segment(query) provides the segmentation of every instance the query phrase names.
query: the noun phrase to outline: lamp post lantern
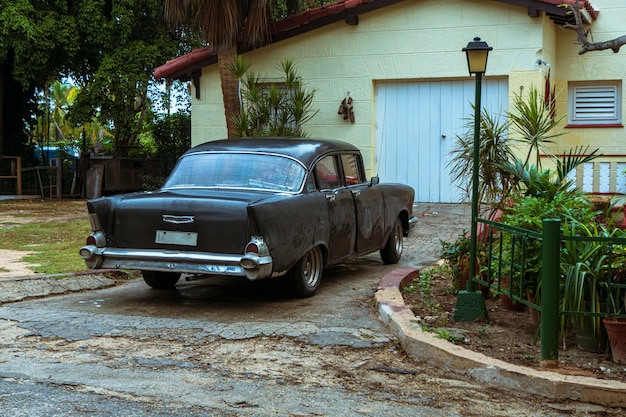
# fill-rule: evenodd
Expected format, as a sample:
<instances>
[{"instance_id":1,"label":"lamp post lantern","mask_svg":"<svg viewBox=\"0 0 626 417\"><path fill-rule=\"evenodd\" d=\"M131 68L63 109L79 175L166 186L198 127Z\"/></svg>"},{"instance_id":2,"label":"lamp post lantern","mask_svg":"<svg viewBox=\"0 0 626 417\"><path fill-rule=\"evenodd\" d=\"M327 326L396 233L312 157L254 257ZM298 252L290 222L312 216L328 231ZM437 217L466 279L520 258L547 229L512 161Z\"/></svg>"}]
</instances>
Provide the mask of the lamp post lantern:
<instances>
[{"instance_id":1,"label":"lamp post lantern","mask_svg":"<svg viewBox=\"0 0 626 417\"><path fill-rule=\"evenodd\" d=\"M469 73L476 75L475 99L474 110L475 114L474 123L473 155L471 212L470 261L469 267L470 277L467 281L465 291L460 290L454 317L455 321L470 321L487 316L481 294L476 292L473 278L476 272L477 244L477 220L478 215L479 165L481 98L481 90L482 76L486 70L488 54L493 48L476 36L462 51L466 53Z\"/></svg>"}]
</instances>

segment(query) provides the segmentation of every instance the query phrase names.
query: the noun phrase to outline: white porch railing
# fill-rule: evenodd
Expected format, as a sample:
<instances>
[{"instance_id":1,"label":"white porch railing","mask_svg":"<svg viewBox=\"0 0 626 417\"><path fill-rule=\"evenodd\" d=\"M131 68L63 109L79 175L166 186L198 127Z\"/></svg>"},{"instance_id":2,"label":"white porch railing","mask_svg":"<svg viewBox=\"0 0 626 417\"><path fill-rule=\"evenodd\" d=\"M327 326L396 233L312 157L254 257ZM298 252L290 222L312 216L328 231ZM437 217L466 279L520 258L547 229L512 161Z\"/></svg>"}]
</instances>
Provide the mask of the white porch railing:
<instances>
[{"instance_id":1,"label":"white porch railing","mask_svg":"<svg viewBox=\"0 0 626 417\"><path fill-rule=\"evenodd\" d=\"M569 174L568 178L575 181L576 187L586 192L598 194L626 194L626 155L605 155L598 158L591 162L583 164Z\"/></svg>"}]
</instances>

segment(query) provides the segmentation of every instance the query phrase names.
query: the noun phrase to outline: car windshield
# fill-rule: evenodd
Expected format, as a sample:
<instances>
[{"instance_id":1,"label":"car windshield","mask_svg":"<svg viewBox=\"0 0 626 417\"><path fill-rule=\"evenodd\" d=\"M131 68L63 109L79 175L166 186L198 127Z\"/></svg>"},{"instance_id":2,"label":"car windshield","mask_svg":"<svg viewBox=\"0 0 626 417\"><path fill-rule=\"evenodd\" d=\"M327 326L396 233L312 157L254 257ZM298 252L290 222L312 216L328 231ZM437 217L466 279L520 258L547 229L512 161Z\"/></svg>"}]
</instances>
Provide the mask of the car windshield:
<instances>
[{"instance_id":1,"label":"car windshield","mask_svg":"<svg viewBox=\"0 0 626 417\"><path fill-rule=\"evenodd\" d=\"M198 187L260 189L272 191L293 192L300 190L306 174L305 169L301 164L294 160L280 155L259 153L208 153L189 154L181 159L163 187L165 189Z\"/></svg>"}]
</instances>

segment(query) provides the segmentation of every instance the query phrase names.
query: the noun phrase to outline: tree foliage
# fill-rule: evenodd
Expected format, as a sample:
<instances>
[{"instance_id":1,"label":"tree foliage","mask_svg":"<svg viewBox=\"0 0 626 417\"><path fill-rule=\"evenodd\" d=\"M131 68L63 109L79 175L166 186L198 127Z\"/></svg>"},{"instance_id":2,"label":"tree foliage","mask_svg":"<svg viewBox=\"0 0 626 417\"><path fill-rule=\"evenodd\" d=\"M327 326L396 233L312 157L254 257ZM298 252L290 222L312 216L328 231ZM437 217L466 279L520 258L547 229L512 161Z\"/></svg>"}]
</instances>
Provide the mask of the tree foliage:
<instances>
[{"instance_id":1,"label":"tree foliage","mask_svg":"<svg viewBox=\"0 0 626 417\"><path fill-rule=\"evenodd\" d=\"M77 54L79 49L77 24L70 12L72 2L60 0L55 1L35 0L3 0L3 4L0 10L0 62L12 59L12 67L11 76L25 87L53 78L64 65Z\"/></svg>"},{"instance_id":2,"label":"tree foliage","mask_svg":"<svg viewBox=\"0 0 626 417\"><path fill-rule=\"evenodd\" d=\"M187 150L191 147L191 117L189 113L183 112L178 112L174 114L160 117L156 121L154 126L153 135L156 146L156 151L155 155L159 163L159 174L164 177L170 173L179 157Z\"/></svg>"},{"instance_id":3,"label":"tree foliage","mask_svg":"<svg viewBox=\"0 0 626 417\"><path fill-rule=\"evenodd\" d=\"M286 17L292 14L330 1L286 0L165 0L166 15L172 24L191 28L199 31L203 39L217 54L225 113L226 125L229 139L239 135L238 128L234 122L240 111L238 90L239 82L230 69L236 62L239 48L256 47L262 46L270 42L272 21Z\"/></svg>"},{"instance_id":4,"label":"tree foliage","mask_svg":"<svg viewBox=\"0 0 626 417\"><path fill-rule=\"evenodd\" d=\"M150 111L149 89L155 87L152 74L155 67L177 55L188 52L199 43L193 33L171 30L165 20L163 2L159 0L3 0L0 9L0 87L0 133L0 154L8 148L16 149L16 142L24 141L24 121L37 120L34 96L54 81L68 77L78 85L80 91L68 115L74 125L92 123L95 119L113 133L116 145L122 150L136 144ZM23 93L17 97L13 93L18 90Z\"/></svg>"},{"instance_id":5,"label":"tree foliage","mask_svg":"<svg viewBox=\"0 0 626 417\"><path fill-rule=\"evenodd\" d=\"M168 29L163 13L162 2L158 0L145 0L139 2L132 0L95 0L91 8L78 10L79 32L85 35L81 48L89 59L87 67L83 62L75 61L70 70L73 77L79 81L81 90L69 116L79 123L88 122L94 118L113 132L116 150L123 155L130 148L137 145L138 138L151 108L148 91L153 85L152 75L154 68L180 52L180 35ZM93 26L94 22L102 28L98 30Z\"/></svg>"},{"instance_id":6,"label":"tree foliage","mask_svg":"<svg viewBox=\"0 0 626 417\"><path fill-rule=\"evenodd\" d=\"M24 122L28 115L36 110L36 103L32 98L36 93L36 88L44 86L47 81L55 78L67 61L78 53L78 34L76 25L71 15L66 1L24 0L2 0L0 11L0 153L15 155L20 154L21 144L25 139Z\"/></svg>"}]
</instances>

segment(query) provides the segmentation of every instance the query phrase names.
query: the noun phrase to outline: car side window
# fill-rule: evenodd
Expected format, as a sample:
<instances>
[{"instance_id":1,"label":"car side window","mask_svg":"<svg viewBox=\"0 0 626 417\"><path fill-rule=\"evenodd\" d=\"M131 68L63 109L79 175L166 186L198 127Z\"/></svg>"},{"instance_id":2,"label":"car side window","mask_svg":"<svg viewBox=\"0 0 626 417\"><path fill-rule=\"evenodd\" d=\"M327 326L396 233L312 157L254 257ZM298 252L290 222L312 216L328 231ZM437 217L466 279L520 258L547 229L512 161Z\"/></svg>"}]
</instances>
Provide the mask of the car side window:
<instances>
[{"instance_id":1,"label":"car side window","mask_svg":"<svg viewBox=\"0 0 626 417\"><path fill-rule=\"evenodd\" d=\"M365 182L365 179L362 174L362 170L359 169L359 160L355 154L342 154L341 157L345 182L346 186L358 184Z\"/></svg>"},{"instance_id":2,"label":"car side window","mask_svg":"<svg viewBox=\"0 0 626 417\"><path fill-rule=\"evenodd\" d=\"M340 184L337 167L334 156L327 156L322 159L316 164L315 168L315 172L319 189L332 189L338 187Z\"/></svg>"}]
</instances>

